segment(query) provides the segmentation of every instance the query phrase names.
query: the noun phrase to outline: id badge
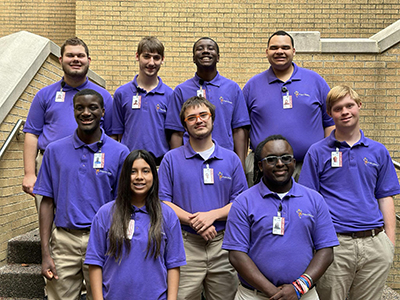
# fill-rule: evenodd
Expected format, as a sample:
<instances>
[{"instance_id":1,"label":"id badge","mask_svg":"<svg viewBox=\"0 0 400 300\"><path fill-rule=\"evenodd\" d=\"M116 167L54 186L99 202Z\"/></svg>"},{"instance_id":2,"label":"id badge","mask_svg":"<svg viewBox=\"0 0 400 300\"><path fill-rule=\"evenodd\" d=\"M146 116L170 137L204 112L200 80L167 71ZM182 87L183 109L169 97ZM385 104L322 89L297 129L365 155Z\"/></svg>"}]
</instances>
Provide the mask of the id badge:
<instances>
[{"instance_id":1,"label":"id badge","mask_svg":"<svg viewBox=\"0 0 400 300\"><path fill-rule=\"evenodd\" d=\"M65 92L61 91L57 91L55 99L55 102L64 102L65 98Z\"/></svg>"},{"instance_id":2,"label":"id badge","mask_svg":"<svg viewBox=\"0 0 400 300\"><path fill-rule=\"evenodd\" d=\"M205 89L200 89L198 90L197 91L197 96L200 97L206 98L206 93Z\"/></svg>"},{"instance_id":3,"label":"id badge","mask_svg":"<svg viewBox=\"0 0 400 300\"><path fill-rule=\"evenodd\" d=\"M284 217L274 216L273 219L273 229L272 233L275 235L284 235L284 231L285 221Z\"/></svg>"},{"instance_id":4,"label":"id badge","mask_svg":"<svg viewBox=\"0 0 400 300\"><path fill-rule=\"evenodd\" d=\"M130 241L132 238L134 233L135 225L135 220L131 219L129 222L129 224L127 230L127 237Z\"/></svg>"},{"instance_id":5,"label":"id badge","mask_svg":"<svg viewBox=\"0 0 400 300\"><path fill-rule=\"evenodd\" d=\"M140 109L141 105L141 96L137 95L134 95L132 98L132 109Z\"/></svg>"},{"instance_id":6,"label":"id badge","mask_svg":"<svg viewBox=\"0 0 400 300\"><path fill-rule=\"evenodd\" d=\"M334 167L342 167L342 152L340 152L339 153L338 148L336 152L331 152L331 166Z\"/></svg>"},{"instance_id":7,"label":"id badge","mask_svg":"<svg viewBox=\"0 0 400 300\"><path fill-rule=\"evenodd\" d=\"M94 155L93 168L97 169L104 168L104 165L105 153L95 153Z\"/></svg>"},{"instance_id":8,"label":"id badge","mask_svg":"<svg viewBox=\"0 0 400 300\"><path fill-rule=\"evenodd\" d=\"M214 178L213 169L208 167L208 165L207 164L207 168L203 169L203 178L204 184L214 184Z\"/></svg>"},{"instance_id":9,"label":"id badge","mask_svg":"<svg viewBox=\"0 0 400 300\"><path fill-rule=\"evenodd\" d=\"M289 92L287 92L287 94L283 96L283 109L291 109L293 107L292 104L292 96L289 95Z\"/></svg>"}]
</instances>

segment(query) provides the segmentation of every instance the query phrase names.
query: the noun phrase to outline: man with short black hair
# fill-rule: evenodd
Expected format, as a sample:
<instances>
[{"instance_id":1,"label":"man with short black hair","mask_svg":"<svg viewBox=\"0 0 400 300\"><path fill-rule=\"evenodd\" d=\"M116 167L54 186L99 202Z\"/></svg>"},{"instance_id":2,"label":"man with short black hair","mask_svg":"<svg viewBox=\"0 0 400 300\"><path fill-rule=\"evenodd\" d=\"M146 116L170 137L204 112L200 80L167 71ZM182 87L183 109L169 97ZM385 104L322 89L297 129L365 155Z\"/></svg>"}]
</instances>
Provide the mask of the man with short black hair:
<instances>
[{"instance_id":1,"label":"man with short black hair","mask_svg":"<svg viewBox=\"0 0 400 300\"><path fill-rule=\"evenodd\" d=\"M43 196L39 214L39 222L42 258L42 275L47 278L47 293L49 299L76 300L80 294L83 279L85 279L88 299L92 299L89 280L88 267L83 264L92 220L99 208L116 197L118 179L122 165L129 151L126 147L108 137L100 127L101 118L104 114L104 104L102 96L96 91L89 89L85 89L78 92L73 99L75 121L79 125L74 134L49 144L43 156L43 162L33 192ZM52 231L53 221L55 227Z\"/></svg>"},{"instance_id":2,"label":"man with short black hair","mask_svg":"<svg viewBox=\"0 0 400 300\"><path fill-rule=\"evenodd\" d=\"M318 193L295 182L292 177L296 162L293 156L293 150L288 141L282 135L273 135L262 141L255 150L255 159L257 163L257 184L240 194L233 203L228 218L224 240L222 248L228 250L230 261L238 272L241 284L236 295L235 300L288 299L319 300L314 285L334 259L332 247L339 245L327 207L322 198Z\"/></svg>"},{"instance_id":3,"label":"man with short black hair","mask_svg":"<svg viewBox=\"0 0 400 300\"><path fill-rule=\"evenodd\" d=\"M320 75L308 69L298 67L293 61L295 51L293 38L286 31L277 31L269 37L266 53L270 65L269 69L251 78L244 87L243 91L251 121L250 138L251 148L253 149L267 136L275 134L281 134L286 137L293 147L296 164L296 169L293 176L297 180L300 172L303 159L309 147L329 134L334 127L334 123L326 112L326 96L330 89L328 85ZM246 160L246 172L249 184L252 180L253 153Z\"/></svg>"},{"instance_id":4,"label":"man with short black hair","mask_svg":"<svg viewBox=\"0 0 400 300\"><path fill-rule=\"evenodd\" d=\"M228 252L221 249L227 215L234 199L240 193L247 188L244 172L238 157L234 152L219 146L218 142L212 139L212 133L216 116L216 107L203 97L194 96L190 98L183 104L180 114L181 123L189 135L189 140L182 146L168 152L161 163L159 172L160 184L160 199L173 208L181 222L187 265L182 267L178 295L179 300L200 299L203 289L206 299L217 299L232 300L237 287L237 278L236 273L228 260Z\"/></svg>"},{"instance_id":5,"label":"man with short black hair","mask_svg":"<svg viewBox=\"0 0 400 300\"><path fill-rule=\"evenodd\" d=\"M166 124L166 128L172 132L170 143L172 149L180 146L187 141L188 135L179 120L179 113L184 102L189 98L197 95L205 98L213 104L216 108L216 120L213 136L220 146L234 151L239 157L243 166L248 149L248 129L250 122L242 92L238 84L220 75L216 68L220 58L219 46L214 40L208 37L202 37L193 44L193 61L196 65L197 69L195 76L176 87L170 102L170 107L167 113Z\"/></svg>"}]
</instances>

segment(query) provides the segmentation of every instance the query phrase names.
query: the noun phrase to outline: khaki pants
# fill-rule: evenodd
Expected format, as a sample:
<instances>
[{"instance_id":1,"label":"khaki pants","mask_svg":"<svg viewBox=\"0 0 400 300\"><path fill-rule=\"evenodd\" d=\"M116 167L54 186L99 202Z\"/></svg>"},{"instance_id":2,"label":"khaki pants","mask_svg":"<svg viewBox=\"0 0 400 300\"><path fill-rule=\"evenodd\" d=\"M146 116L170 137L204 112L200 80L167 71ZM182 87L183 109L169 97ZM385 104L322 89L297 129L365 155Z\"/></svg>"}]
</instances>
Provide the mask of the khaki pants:
<instances>
[{"instance_id":1,"label":"khaki pants","mask_svg":"<svg viewBox=\"0 0 400 300\"><path fill-rule=\"evenodd\" d=\"M271 299L265 295L266 294L261 293L256 290L252 291L246 288L241 285L239 285L238 290L235 297L235 300L266 300ZM313 288L310 290L305 294L301 297L301 300L317 300L321 299L319 298L315 288Z\"/></svg>"},{"instance_id":2,"label":"khaki pants","mask_svg":"<svg viewBox=\"0 0 400 300\"><path fill-rule=\"evenodd\" d=\"M348 300L374 300L381 299L382 292L393 260L394 251L394 247L385 232L381 232L374 237L358 238L354 239L350 236L338 235L340 246L334 248L334 261L317 283L317 289L321 299L340 300L346 299L349 292Z\"/></svg>"},{"instance_id":3,"label":"khaki pants","mask_svg":"<svg viewBox=\"0 0 400 300\"><path fill-rule=\"evenodd\" d=\"M60 278L57 280L53 279L47 281L47 292L49 300L73 300L80 299L82 285L84 280L86 281L87 295L87 299L92 299L89 277L88 265L84 265L85 258L89 235L89 231L79 230L71 230L60 228L55 228L52 233L51 241L50 243L52 255L56 268L57 274Z\"/></svg>"},{"instance_id":4,"label":"khaki pants","mask_svg":"<svg viewBox=\"0 0 400 300\"><path fill-rule=\"evenodd\" d=\"M40 168L42 164L43 156L43 154L39 151L36 158L35 165L35 169L36 177L39 172ZM35 194L35 202L38 214L40 213L40 205L43 198L43 196Z\"/></svg>"},{"instance_id":5,"label":"khaki pants","mask_svg":"<svg viewBox=\"0 0 400 300\"><path fill-rule=\"evenodd\" d=\"M203 289L205 298L209 300L233 300L237 289L238 283L237 273L233 267L229 262L228 255L228 251L221 249L224 233L220 231L212 241L206 242L201 236L183 231L183 238L186 255L187 265L180 267L180 279L178 295L178 300L200 300Z\"/></svg>"}]
</instances>

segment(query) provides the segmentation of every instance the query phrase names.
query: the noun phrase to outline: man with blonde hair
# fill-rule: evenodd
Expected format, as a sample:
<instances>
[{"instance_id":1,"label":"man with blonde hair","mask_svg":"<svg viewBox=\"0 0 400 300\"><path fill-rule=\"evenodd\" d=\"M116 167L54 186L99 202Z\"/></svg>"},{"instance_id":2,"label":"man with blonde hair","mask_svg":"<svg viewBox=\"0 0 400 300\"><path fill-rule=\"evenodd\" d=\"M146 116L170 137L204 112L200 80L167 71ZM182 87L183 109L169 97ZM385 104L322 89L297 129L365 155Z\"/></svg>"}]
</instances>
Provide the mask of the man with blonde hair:
<instances>
[{"instance_id":1,"label":"man with blonde hair","mask_svg":"<svg viewBox=\"0 0 400 300\"><path fill-rule=\"evenodd\" d=\"M339 300L346 299L347 295L353 300L375 300L381 298L384 285L392 263L394 253L396 220L393 200L393 196L400 193L400 188L397 176L390 156L387 150L383 145L364 136L359 124L359 116L362 103L357 93L348 86L343 85L334 87L327 95L327 112L333 118L336 128L327 138L311 146L305 157L299 182L319 192L324 198L328 206L341 245L334 249L334 261L318 282L317 289L321 299Z\"/></svg>"}]
</instances>

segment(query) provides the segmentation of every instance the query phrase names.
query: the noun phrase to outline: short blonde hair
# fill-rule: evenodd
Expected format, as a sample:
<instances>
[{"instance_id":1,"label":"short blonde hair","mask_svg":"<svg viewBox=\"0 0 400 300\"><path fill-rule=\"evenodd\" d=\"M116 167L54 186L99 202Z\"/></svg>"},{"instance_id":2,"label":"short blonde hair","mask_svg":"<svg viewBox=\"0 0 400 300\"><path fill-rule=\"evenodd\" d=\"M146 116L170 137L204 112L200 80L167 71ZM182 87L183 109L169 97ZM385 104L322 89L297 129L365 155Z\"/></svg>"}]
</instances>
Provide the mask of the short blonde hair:
<instances>
[{"instance_id":1,"label":"short blonde hair","mask_svg":"<svg viewBox=\"0 0 400 300\"><path fill-rule=\"evenodd\" d=\"M336 102L337 102L343 98L347 95L349 95L351 99L353 99L359 106L361 103L361 99L357 92L356 92L350 87L346 85L339 85L331 89L327 96L326 103L327 110L328 114L330 114L332 108Z\"/></svg>"}]
</instances>

